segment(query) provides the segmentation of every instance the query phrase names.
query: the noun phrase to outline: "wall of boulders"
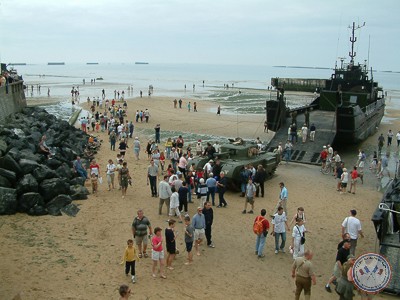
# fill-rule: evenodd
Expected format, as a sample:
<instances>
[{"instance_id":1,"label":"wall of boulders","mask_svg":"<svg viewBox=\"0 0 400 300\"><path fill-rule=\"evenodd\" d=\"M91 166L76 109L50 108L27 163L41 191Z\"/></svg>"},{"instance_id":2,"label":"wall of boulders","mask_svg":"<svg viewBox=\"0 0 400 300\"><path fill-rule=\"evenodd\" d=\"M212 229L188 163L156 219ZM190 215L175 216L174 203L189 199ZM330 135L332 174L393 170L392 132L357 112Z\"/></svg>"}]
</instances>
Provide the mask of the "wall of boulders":
<instances>
[{"instance_id":1,"label":"wall of boulders","mask_svg":"<svg viewBox=\"0 0 400 300\"><path fill-rule=\"evenodd\" d=\"M37 216L49 214L57 216L63 214L74 215L80 210L71 202L75 200L87 199L88 191L84 185L85 179L74 173L72 163L76 156L83 154L88 140L87 134L50 114L40 107L26 107L19 113L12 114L6 118L4 123L0 123L0 215L13 214L19 212ZM39 152L39 142L44 134L47 138L46 143L51 149L54 155L49 159Z\"/></svg>"}]
</instances>

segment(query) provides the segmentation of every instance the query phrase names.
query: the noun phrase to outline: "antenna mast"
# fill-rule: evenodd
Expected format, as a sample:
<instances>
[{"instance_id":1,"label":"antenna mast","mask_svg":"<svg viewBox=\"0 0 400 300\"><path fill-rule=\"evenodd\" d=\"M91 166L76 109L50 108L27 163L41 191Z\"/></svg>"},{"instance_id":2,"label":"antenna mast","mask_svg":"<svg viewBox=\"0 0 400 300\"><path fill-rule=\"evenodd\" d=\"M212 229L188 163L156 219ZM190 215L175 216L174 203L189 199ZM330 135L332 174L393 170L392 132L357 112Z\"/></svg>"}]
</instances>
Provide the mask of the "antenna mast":
<instances>
[{"instance_id":1,"label":"antenna mast","mask_svg":"<svg viewBox=\"0 0 400 300\"><path fill-rule=\"evenodd\" d=\"M355 30L359 29L365 26L365 22L364 21L363 25L357 25L357 27L355 26L355 22L353 22L352 29L352 36L350 37L351 47L351 52L349 52L349 55L351 59L350 62L350 64L354 65L354 57L356 56L356 52L354 50L354 45L357 40L357 38L355 36ZM349 28L351 28L350 25Z\"/></svg>"}]
</instances>

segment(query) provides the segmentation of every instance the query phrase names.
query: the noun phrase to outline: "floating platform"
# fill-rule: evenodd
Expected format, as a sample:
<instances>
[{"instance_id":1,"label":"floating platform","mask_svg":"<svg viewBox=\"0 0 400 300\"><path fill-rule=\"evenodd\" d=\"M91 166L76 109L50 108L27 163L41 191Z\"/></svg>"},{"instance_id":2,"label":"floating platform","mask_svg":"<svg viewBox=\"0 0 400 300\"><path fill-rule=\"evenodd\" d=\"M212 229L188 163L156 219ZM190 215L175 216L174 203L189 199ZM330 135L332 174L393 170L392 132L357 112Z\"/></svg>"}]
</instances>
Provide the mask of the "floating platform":
<instances>
[{"instance_id":1,"label":"floating platform","mask_svg":"<svg viewBox=\"0 0 400 300\"><path fill-rule=\"evenodd\" d=\"M147 62L135 62L135 64L146 65L150 63Z\"/></svg>"},{"instance_id":2,"label":"floating platform","mask_svg":"<svg viewBox=\"0 0 400 300\"><path fill-rule=\"evenodd\" d=\"M96 62L87 62L86 65L97 65L100 63Z\"/></svg>"},{"instance_id":3,"label":"floating platform","mask_svg":"<svg viewBox=\"0 0 400 300\"><path fill-rule=\"evenodd\" d=\"M65 62L48 62L48 65L65 65Z\"/></svg>"},{"instance_id":4,"label":"floating platform","mask_svg":"<svg viewBox=\"0 0 400 300\"><path fill-rule=\"evenodd\" d=\"M24 66L28 64L26 63L10 63L7 65L18 66Z\"/></svg>"}]
</instances>

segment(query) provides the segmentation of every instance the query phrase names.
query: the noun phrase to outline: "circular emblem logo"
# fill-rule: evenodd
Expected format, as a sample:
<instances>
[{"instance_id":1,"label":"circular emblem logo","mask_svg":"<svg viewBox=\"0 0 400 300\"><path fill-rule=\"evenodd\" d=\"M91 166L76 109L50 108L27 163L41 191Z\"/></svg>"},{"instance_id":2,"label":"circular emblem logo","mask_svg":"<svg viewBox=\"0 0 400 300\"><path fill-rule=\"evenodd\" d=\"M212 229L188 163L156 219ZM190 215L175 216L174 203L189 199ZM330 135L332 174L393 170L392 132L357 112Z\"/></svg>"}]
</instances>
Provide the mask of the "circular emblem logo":
<instances>
[{"instance_id":1,"label":"circular emblem logo","mask_svg":"<svg viewBox=\"0 0 400 300\"><path fill-rule=\"evenodd\" d=\"M379 254L373 253L367 253L358 257L355 262L353 267L352 274L354 283L358 289L363 291L369 294L375 294L384 289L389 283L391 279L392 274L391 267L389 263L385 257Z\"/></svg>"}]
</instances>

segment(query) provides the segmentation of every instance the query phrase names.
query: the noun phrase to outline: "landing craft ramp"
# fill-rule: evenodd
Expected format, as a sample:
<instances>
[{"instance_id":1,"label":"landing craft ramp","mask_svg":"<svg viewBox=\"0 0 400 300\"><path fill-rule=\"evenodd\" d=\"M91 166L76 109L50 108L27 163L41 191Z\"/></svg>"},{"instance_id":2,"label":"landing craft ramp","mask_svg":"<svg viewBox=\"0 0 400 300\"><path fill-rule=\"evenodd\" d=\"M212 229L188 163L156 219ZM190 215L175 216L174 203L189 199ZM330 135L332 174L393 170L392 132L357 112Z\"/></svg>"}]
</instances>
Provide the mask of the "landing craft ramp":
<instances>
[{"instance_id":1,"label":"landing craft ramp","mask_svg":"<svg viewBox=\"0 0 400 300\"><path fill-rule=\"evenodd\" d=\"M311 142L308 136L306 143L302 143L301 134L298 134L298 140L294 145L292 153L291 160L293 162L312 164L320 164L320 153L322 150L322 146L328 144L332 145L336 134L336 129L335 112L331 111L321 111L317 110L310 112L309 122L311 126L312 122L316 127L315 141ZM292 121L290 117L286 119L285 124L277 131L267 147L268 151L273 151L278 145L281 141L283 150L288 137L288 129ZM298 109L296 120L298 133L305 122L304 114L300 114L302 109Z\"/></svg>"}]
</instances>

